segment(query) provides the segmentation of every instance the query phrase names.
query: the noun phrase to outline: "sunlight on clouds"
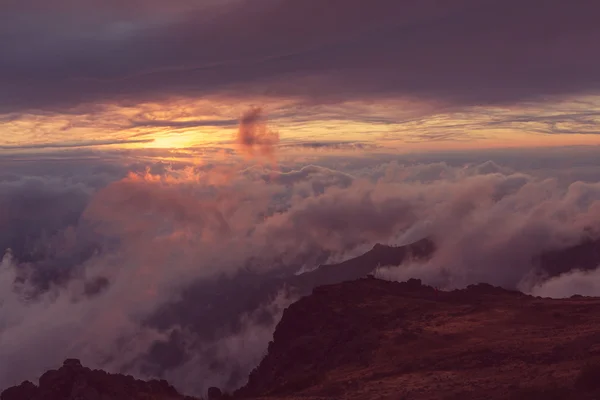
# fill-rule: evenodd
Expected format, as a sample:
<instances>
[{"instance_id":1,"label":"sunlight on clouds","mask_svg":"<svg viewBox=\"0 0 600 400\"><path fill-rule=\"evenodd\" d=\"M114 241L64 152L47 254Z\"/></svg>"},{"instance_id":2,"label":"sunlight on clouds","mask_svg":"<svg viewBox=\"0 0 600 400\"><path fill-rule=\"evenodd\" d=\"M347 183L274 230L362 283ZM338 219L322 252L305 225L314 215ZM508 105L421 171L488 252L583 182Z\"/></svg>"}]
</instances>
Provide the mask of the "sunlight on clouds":
<instances>
[{"instance_id":1,"label":"sunlight on clouds","mask_svg":"<svg viewBox=\"0 0 600 400\"><path fill-rule=\"evenodd\" d=\"M369 144L374 147L397 151L499 147L554 146L600 144L600 97L589 97L571 99L547 99L543 102L531 102L509 107L465 107L457 109L409 101L405 99L314 104L299 100L258 97L248 100L217 97L199 99L179 98L162 103L114 104L77 107L66 113L40 113L0 115L0 150L4 152L29 149L111 146L122 148L145 148L184 149L207 147L234 148L233 139L241 116L250 106L260 106L269 120L269 124L281 134L281 147L304 143L351 142Z\"/></svg>"},{"instance_id":2,"label":"sunlight on clouds","mask_svg":"<svg viewBox=\"0 0 600 400\"><path fill-rule=\"evenodd\" d=\"M384 140L430 147L444 143L444 147L505 147L554 146L596 144L600 144L600 97L566 99L553 101L522 103L517 106L507 107L471 107L449 112L433 114L425 118L418 118L407 120L396 125L396 129L391 134L385 135Z\"/></svg>"},{"instance_id":3,"label":"sunlight on clouds","mask_svg":"<svg viewBox=\"0 0 600 400\"><path fill-rule=\"evenodd\" d=\"M153 141L149 143L139 144L133 144L132 147L157 148L169 148L180 149L211 144L214 142L225 141L230 139L233 133L233 129L203 127L203 128L181 130L176 132L169 129L165 129L156 131L151 134Z\"/></svg>"}]
</instances>

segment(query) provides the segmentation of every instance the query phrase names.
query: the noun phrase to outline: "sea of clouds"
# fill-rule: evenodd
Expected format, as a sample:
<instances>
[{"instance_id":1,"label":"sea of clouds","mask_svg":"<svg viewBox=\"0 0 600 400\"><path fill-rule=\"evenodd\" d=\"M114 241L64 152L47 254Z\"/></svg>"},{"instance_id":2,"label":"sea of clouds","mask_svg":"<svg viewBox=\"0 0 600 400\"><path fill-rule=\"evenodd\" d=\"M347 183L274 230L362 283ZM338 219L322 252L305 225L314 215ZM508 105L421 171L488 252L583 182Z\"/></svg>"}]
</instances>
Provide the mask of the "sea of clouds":
<instances>
[{"instance_id":1,"label":"sea of clouds","mask_svg":"<svg viewBox=\"0 0 600 400\"><path fill-rule=\"evenodd\" d=\"M338 143L331 151L302 148L296 155L277 156L277 135L267 129L258 109L244 116L237 139L239 157L216 158L199 163L160 160L128 153L94 153L37 161L5 157L0 178L0 301L0 389L27 379L35 381L44 370L57 367L66 357L79 357L86 366L145 377L163 376L185 393L199 394L212 385L232 389L240 386L263 356L284 308L297 298L284 287L264 287L265 296L257 296L267 281L359 254L376 243L404 244L426 237L432 237L439 249L428 262L378 270L379 277L400 280L415 277L445 289L460 288L472 283L486 282L543 296L563 297L575 294L600 295L598 272L574 272L545 281L531 275L531 259L545 251L577 244L584 235L596 236L600 221L600 166L595 149L410 154L362 153L358 150L342 151Z\"/></svg>"}]
</instances>

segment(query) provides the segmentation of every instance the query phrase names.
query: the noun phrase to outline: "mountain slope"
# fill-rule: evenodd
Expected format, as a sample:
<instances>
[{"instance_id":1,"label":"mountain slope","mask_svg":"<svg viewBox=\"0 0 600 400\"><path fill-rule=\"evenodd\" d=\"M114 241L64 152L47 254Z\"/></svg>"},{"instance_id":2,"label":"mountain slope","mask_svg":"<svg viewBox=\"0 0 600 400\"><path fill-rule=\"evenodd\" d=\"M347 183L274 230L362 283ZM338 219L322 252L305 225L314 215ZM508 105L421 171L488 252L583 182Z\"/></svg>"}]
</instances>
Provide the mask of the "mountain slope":
<instances>
[{"instance_id":1,"label":"mountain slope","mask_svg":"<svg viewBox=\"0 0 600 400\"><path fill-rule=\"evenodd\" d=\"M275 400L304 400L439 399L588 400L600 398L600 299L577 296L567 299L542 299L484 284L473 285L463 290L440 292L413 279L402 283L383 281L370 277L363 279L316 288L312 294L291 305L278 325L266 356L250 376L247 385L236 392L234 398L269 398ZM39 387L27 382L2 392L2 400L187 400L165 381L138 381L131 377L83 368L77 360L67 360L59 370L48 371L41 377ZM223 398L217 389L211 399Z\"/></svg>"},{"instance_id":2,"label":"mountain slope","mask_svg":"<svg viewBox=\"0 0 600 400\"><path fill-rule=\"evenodd\" d=\"M587 399L598 398L598 380L600 369L592 366L600 360L600 299L576 297L562 300L542 299L482 284L451 292L438 292L414 279L402 284L368 278L319 288L287 309L275 333L267 355L250 376L248 384L236 393L236 397L315 398L331 397L350 400L385 399L473 399L542 398Z\"/></svg>"}]
</instances>

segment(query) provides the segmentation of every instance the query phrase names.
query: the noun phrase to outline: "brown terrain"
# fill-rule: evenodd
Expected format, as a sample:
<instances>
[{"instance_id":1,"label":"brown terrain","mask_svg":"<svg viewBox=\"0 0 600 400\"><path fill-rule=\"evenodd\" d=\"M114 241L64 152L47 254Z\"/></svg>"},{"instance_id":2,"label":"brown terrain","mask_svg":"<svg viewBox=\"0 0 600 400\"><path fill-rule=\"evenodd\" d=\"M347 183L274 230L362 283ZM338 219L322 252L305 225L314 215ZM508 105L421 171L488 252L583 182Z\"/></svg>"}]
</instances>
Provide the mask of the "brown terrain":
<instances>
[{"instance_id":1,"label":"brown terrain","mask_svg":"<svg viewBox=\"0 0 600 400\"><path fill-rule=\"evenodd\" d=\"M236 397L292 399L483 399L600 399L600 299L577 297L562 300L537 298L483 284L451 292L439 292L415 279L401 284L369 278L317 288L312 295L300 300L288 308L278 326L266 357L250 376L248 384L236 392Z\"/></svg>"},{"instance_id":2,"label":"brown terrain","mask_svg":"<svg viewBox=\"0 0 600 400\"><path fill-rule=\"evenodd\" d=\"M302 298L287 309L277 327L265 358L251 374L247 384L233 394L233 398L287 400L366 399L600 399L600 299L577 296L567 299L542 299L482 284L450 292L439 292L415 279L402 283L382 281L371 277L354 280L354 276L366 276L378 265L398 265L407 258L427 258L435 249L432 242L425 240L406 247L376 246L364 255L337 265L326 266L296 279L297 286L307 289L319 283L334 283L313 289L311 294ZM180 394L165 381L139 381L130 376L111 374L82 367L77 360L67 360L60 369L46 372L35 386L31 381L6 390L0 396L1 400L101 400L116 399L174 400L191 399ZM579 268L591 269L599 262L598 242L586 242L579 246L542 255L537 264L551 276L564 272L574 260ZM229 398L213 387L208 394L210 400ZM339 284L340 279L350 280Z\"/></svg>"}]
</instances>

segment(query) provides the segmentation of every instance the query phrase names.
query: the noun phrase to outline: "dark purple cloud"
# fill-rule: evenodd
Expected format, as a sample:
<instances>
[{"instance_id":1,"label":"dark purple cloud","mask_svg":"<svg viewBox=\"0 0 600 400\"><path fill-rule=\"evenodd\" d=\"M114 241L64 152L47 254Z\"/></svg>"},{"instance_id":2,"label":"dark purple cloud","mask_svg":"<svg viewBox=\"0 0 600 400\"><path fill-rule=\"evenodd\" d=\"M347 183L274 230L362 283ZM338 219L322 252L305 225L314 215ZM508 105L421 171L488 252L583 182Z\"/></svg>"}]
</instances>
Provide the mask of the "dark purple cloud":
<instances>
[{"instance_id":1,"label":"dark purple cloud","mask_svg":"<svg viewBox=\"0 0 600 400\"><path fill-rule=\"evenodd\" d=\"M91 1L74 6L68 1L53 2L51 7L35 0L23 2L9 2L0 17L0 83L0 111L15 111L33 108L56 109L87 102L155 100L165 96L225 93L238 96L246 94L272 94L306 97L314 101L326 101L337 98L405 95L459 104L484 104L596 91L600 88L600 55L597 51L600 33L597 17L600 13L600 4L592 0L462 0L453 2L402 0L269 0L206 2L200 7L190 2L151 2L147 4L129 0L118 3Z\"/></svg>"}]
</instances>

